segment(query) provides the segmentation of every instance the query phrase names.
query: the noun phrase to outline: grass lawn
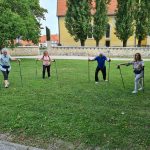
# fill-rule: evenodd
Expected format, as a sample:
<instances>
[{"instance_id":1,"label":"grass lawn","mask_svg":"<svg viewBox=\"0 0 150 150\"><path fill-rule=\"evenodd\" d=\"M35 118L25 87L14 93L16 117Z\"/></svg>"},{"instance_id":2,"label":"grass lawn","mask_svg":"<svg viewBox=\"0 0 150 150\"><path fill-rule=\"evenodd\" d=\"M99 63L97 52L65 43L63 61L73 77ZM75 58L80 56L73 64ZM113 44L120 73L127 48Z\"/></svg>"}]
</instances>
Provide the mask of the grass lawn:
<instances>
[{"instance_id":1,"label":"grass lawn","mask_svg":"<svg viewBox=\"0 0 150 150\"><path fill-rule=\"evenodd\" d=\"M52 78L43 80L41 77L41 62L38 62L38 78L35 77L35 69L36 65L35 60L22 60L21 64L23 77L23 89L21 86L19 74L19 66L16 62L12 62L12 70L10 74L10 88L7 89L3 88L0 89L0 133L9 133L15 137L18 143L22 143L28 141L28 144L35 144L44 147L49 141L52 138L60 139L74 143L83 143L87 146L94 147L98 146L104 149L130 149L143 150L150 149L150 93L149 95L150 87L150 62L145 62L145 92L139 92L137 95L131 94L134 86L134 77L132 67L122 67L122 73L124 78L126 90L123 89L119 71L116 68L116 64L121 62L119 61L115 61L111 63L110 79L110 83L103 82L101 72L99 76L101 80L100 84L95 85L94 80L94 75L96 64L96 62L90 62L90 75L92 81L88 82L87 60L57 60L58 75L58 83L56 79L55 64L54 62L51 69ZM2 73L0 76L0 81L2 81Z\"/></svg>"}]
</instances>

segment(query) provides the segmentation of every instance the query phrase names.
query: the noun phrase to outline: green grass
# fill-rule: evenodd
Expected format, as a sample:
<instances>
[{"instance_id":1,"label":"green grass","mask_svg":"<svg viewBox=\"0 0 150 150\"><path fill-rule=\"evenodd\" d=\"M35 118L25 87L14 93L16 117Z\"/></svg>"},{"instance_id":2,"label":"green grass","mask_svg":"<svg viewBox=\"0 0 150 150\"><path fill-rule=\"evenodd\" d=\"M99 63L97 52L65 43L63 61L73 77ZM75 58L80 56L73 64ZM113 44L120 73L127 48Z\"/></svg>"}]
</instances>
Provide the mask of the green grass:
<instances>
[{"instance_id":1,"label":"green grass","mask_svg":"<svg viewBox=\"0 0 150 150\"><path fill-rule=\"evenodd\" d=\"M23 89L21 86L19 72L19 65L15 62L12 63L12 70L10 74L10 80L11 84L9 89L1 88L0 91L0 133L9 133L15 136L19 143L21 140L25 141L29 139L34 143L39 144L37 140L44 144L49 142L49 139L53 138L60 139L74 143L84 143L88 146L94 147L98 146L104 149L142 149L140 150L150 149L150 94L149 96L150 86L149 78L150 70L150 62L145 63L146 68L145 79L145 92L140 92L136 95L131 94L134 86L134 76L132 67L122 67L122 73L124 78L126 89L123 89L119 72L116 68L116 64L121 62L119 61L115 61L111 63L110 80L110 84L103 81L99 84L95 86L94 79L94 75L96 64L95 62L90 62L90 72L91 82L88 81L87 61L71 60L57 60L58 75L59 81L56 80L55 68L55 64L53 63L51 72L52 78L43 80L41 77L41 62L38 62L38 78L35 77L35 69L36 65L34 60L22 60L21 64L23 77ZM100 72L99 76L102 81L102 76ZM2 82L2 73L0 79ZM17 138L19 137L23 137L23 139Z\"/></svg>"}]
</instances>

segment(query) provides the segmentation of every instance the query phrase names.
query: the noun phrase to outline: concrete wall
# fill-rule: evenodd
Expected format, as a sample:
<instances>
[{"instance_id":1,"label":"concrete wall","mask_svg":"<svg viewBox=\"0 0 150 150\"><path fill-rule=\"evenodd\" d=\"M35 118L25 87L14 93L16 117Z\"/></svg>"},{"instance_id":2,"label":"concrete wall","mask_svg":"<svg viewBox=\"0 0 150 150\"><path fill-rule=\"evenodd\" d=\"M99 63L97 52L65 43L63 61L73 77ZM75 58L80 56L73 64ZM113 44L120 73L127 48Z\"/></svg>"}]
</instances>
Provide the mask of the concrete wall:
<instances>
[{"instance_id":1,"label":"concrete wall","mask_svg":"<svg viewBox=\"0 0 150 150\"><path fill-rule=\"evenodd\" d=\"M35 56L40 54L39 47L37 46L26 46L24 47L23 45L22 47L18 47L11 50L10 51L10 55L15 56Z\"/></svg>"},{"instance_id":2,"label":"concrete wall","mask_svg":"<svg viewBox=\"0 0 150 150\"><path fill-rule=\"evenodd\" d=\"M104 47L67 47L59 46L57 47L53 47L49 50L50 55L57 56L89 56L95 56L99 54L99 52L103 52L106 55L112 57L123 57L132 58L136 52L141 53L142 57L146 58L150 58L150 48L146 47L140 47L142 48L136 47L108 47L110 48Z\"/></svg>"}]
</instances>

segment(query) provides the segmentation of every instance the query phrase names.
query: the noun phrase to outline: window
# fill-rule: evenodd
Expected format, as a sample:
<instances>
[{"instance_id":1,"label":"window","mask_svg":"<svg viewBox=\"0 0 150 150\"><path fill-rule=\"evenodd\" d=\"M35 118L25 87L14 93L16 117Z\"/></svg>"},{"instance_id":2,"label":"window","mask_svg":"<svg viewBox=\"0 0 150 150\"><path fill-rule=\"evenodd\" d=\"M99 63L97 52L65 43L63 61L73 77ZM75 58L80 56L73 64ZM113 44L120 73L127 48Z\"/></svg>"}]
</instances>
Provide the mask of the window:
<instances>
[{"instance_id":1,"label":"window","mask_svg":"<svg viewBox=\"0 0 150 150\"><path fill-rule=\"evenodd\" d=\"M106 38L110 38L110 26L111 25L107 24L106 29Z\"/></svg>"},{"instance_id":2,"label":"window","mask_svg":"<svg viewBox=\"0 0 150 150\"><path fill-rule=\"evenodd\" d=\"M106 41L106 47L110 47L110 41L108 41L110 40Z\"/></svg>"}]
</instances>

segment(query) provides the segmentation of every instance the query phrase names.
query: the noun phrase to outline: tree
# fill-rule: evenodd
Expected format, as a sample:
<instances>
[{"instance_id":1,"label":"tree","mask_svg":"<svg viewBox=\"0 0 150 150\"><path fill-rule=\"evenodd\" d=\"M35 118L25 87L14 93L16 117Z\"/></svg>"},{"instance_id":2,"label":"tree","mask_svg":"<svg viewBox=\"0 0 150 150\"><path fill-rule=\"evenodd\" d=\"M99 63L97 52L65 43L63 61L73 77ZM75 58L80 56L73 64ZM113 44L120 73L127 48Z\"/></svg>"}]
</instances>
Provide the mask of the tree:
<instances>
[{"instance_id":1,"label":"tree","mask_svg":"<svg viewBox=\"0 0 150 150\"><path fill-rule=\"evenodd\" d=\"M102 38L106 32L106 28L108 20L107 11L107 7L108 1L106 0L98 0L94 1L96 2L96 11L94 15L93 16L93 36L96 42L96 46L99 46L99 42Z\"/></svg>"},{"instance_id":2,"label":"tree","mask_svg":"<svg viewBox=\"0 0 150 150\"><path fill-rule=\"evenodd\" d=\"M138 40L138 45L140 48L141 44L142 40L143 40L147 37L149 30L150 26L149 25L150 22L148 21L150 20L149 13L150 3L149 5L149 0L136 0L136 7L135 20L136 32L135 30L136 37Z\"/></svg>"},{"instance_id":3,"label":"tree","mask_svg":"<svg viewBox=\"0 0 150 150\"><path fill-rule=\"evenodd\" d=\"M81 46L84 46L89 32L90 32L91 24L91 19L90 4L90 0L77 0L71 1L73 0L67 0L67 8L68 8L66 13L65 20L65 25L67 29L70 34L74 39L76 42L80 40Z\"/></svg>"},{"instance_id":4,"label":"tree","mask_svg":"<svg viewBox=\"0 0 150 150\"><path fill-rule=\"evenodd\" d=\"M0 30L1 28L0 37L0 48L4 47L5 46L13 45L14 39L20 35L25 35L26 31L26 28L23 20L20 16L15 13L14 13L9 9L7 9L1 13L0 18L1 22L0 20Z\"/></svg>"},{"instance_id":5,"label":"tree","mask_svg":"<svg viewBox=\"0 0 150 150\"><path fill-rule=\"evenodd\" d=\"M50 41L51 39L51 35L50 30L47 26L46 28L46 37L47 41Z\"/></svg>"},{"instance_id":6,"label":"tree","mask_svg":"<svg viewBox=\"0 0 150 150\"><path fill-rule=\"evenodd\" d=\"M42 19L44 19L44 13L48 12L47 11L46 9L41 8L39 4L39 0L15 0L0 0L0 24L0 30L1 28L0 37L0 48L7 46L13 46L14 44L14 39L21 36L25 40L31 40L35 43L38 43L38 41L40 34L40 23L37 21L41 18Z\"/></svg>"},{"instance_id":7,"label":"tree","mask_svg":"<svg viewBox=\"0 0 150 150\"><path fill-rule=\"evenodd\" d=\"M132 0L118 0L118 5L116 15L116 31L115 33L118 38L122 41L123 41L123 47L126 47L127 45L127 41L129 38L129 37L133 35L134 29L134 1Z\"/></svg>"}]
</instances>

